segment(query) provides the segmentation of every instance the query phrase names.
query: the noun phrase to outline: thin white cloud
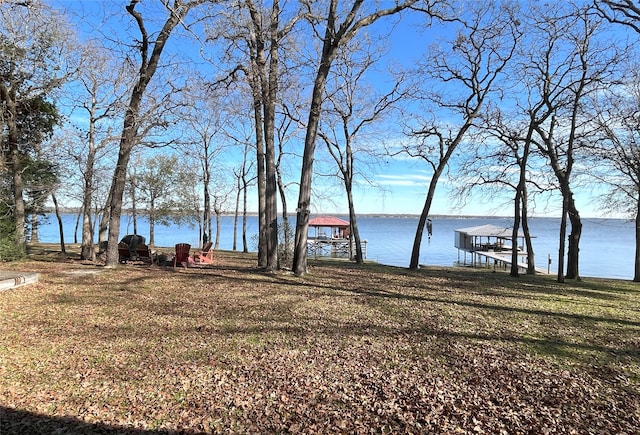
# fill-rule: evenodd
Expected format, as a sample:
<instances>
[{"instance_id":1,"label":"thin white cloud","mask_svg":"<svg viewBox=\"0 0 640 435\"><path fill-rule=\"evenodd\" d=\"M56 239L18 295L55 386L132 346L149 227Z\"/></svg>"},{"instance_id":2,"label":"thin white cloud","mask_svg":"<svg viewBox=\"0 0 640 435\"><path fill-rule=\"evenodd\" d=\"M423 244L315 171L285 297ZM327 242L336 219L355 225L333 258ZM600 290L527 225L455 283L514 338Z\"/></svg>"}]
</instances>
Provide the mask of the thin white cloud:
<instances>
[{"instance_id":1,"label":"thin white cloud","mask_svg":"<svg viewBox=\"0 0 640 435\"><path fill-rule=\"evenodd\" d=\"M408 187L418 185L416 184L419 184L412 180L391 179L390 180L386 180L382 182L385 186L399 186Z\"/></svg>"},{"instance_id":2,"label":"thin white cloud","mask_svg":"<svg viewBox=\"0 0 640 435\"><path fill-rule=\"evenodd\" d=\"M383 185L390 186L422 186L430 181L431 177L426 175L417 174L398 174L388 175L382 174L378 175L379 183Z\"/></svg>"}]
</instances>

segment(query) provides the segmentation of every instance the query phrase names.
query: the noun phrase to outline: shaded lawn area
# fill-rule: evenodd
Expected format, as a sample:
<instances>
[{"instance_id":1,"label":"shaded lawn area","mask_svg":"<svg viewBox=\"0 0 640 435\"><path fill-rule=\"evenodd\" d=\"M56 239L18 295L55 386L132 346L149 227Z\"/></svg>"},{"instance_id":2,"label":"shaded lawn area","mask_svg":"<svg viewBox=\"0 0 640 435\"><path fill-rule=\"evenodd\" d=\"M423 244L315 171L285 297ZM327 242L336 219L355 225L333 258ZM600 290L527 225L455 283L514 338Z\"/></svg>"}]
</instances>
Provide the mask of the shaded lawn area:
<instances>
[{"instance_id":1,"label":"shaded lawn area","mask_svg":"<svg viewBox=\"0 0 640 435\"><path fill-rule=\"evenodd\" d=\"M0 433L176 433L517 433L638 433L640 426L640 286L630 282L590 279L577 283L557 284L552 277L522 277L518 279L485 270L430 268L415 271L371 264L362 266L330 261L310 262L310 274L302 278L283 273L266 273L255 269L256 256L217 252L214 267L182 269L128 265L112 270L75 262L29 261L2 267L42 273L38 284L0 292Z\"/></svg>"}]
</instances>

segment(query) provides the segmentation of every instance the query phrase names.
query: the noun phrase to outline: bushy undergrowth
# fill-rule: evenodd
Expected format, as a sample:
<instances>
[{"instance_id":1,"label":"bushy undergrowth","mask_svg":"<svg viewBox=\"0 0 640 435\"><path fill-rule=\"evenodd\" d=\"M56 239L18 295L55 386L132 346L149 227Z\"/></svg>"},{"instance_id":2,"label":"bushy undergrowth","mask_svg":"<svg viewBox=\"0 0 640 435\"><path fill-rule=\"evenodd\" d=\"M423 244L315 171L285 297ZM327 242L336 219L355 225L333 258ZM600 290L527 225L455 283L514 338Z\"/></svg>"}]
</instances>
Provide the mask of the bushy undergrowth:
<instances>
[{"instance_id":1,"label":"bushy undergrowth","mask_svg":"<svg viewBox=\"0 0 640 435\"><path fill-rule=\"evenodd\" d=\"M15 225L5 220L0 220L0 261L13 261L21 259L25 257L25 248L23 244L17 242L15 235Z\"/></svg>"}]
</instances>

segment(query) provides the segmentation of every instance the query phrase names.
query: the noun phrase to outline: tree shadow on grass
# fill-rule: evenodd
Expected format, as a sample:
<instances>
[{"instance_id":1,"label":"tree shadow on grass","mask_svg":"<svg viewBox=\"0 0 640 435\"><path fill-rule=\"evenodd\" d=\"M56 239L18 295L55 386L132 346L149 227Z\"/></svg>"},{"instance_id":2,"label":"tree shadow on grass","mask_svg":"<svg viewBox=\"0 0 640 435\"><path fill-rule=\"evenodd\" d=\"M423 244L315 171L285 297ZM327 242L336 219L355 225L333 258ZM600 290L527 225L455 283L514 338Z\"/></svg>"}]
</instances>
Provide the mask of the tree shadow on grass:
<instances>
[{"instance_id":1,"label":"tree shadow on grass","mask_svg":"<svg viewBox=\"0 0 640 435\"><path fill-rule=\"evenodd\" d=\"M220 309L220 318L248 319L262 326L254 331L243 327L227 326L215 329L216 333L260 333L273 328L283 327L282 333L296 333L296 322L302 321L289 311L298 302L308 303L310 299L330 297L356 298L355 303L372 305L387 304L383 301L404 301L420 304L437 304L455 307L466 307L495 314L496 318L509 313L521 314L537 322L546 323L552 319L564 321L559 325L572 324L596 325L600 323L634 329L640 327L640 322L632 317L605 316L545 308L518 306L510 302L496 303L494 298L486 301L464 295L514 296L520 290L510 285L503 287L502 283L514 279L505 275L451 270L424 270L416 271L379 265L342 263L338 266L318 262L314 267L318 275L305 278L296 277L288 274L272 273L244 264L239 267L223 265L181 273L181 280L186 288L192 287L197 289L189 294L198 296L192 301L187 298L173 297L165 301L140 300L135 307L147 311L152 315L177 315L187 318L199 317L199 310L194 310L194 304L204 304L214 312ZM597 343L575 342L558 337L546 328L535 339L512 332L492 334L469 334L468 340L518 342L530 345L550 354L593 352L635 359L639 358L638 349L617 346L604 342ZM590 292L584 296L573 293L574 286L558 284L547 290L545 285L553 282L545 278L525 277L520 281L527 286L521 290L535 300L535 295L563 293L584 298L584 303L589 303L609 291L605 282L584 283L574 284ZM155 285L156 273L145 274L120 279L115 289L121 291L106 293L116 301L126 300L139 289ZM460 332L434 329L425 324L416 331L405 330L404 333L456 337ZM391 336L399 332L395 329L377 330L375 325L355 324L349 328L375 334ZM340 334L347 331L335 330L328 324L317 331L331 335ZM226 290L234 291L236 298L229 303L224 303ZM275 292L289 296L281 299L261 299ZM621 284L620 288L611 289L613 295L627 291L628 284ZM222 287L213 290L201 286L208 281ZM94 302L105 303L105 295L102 291ZM428 283L430 276L446 279ZM251 310L241 303L244 299L251 302ZM206 298L212 291L217 296L210 301ZM244 295L235 291L244 287L248 292ZM203 288L203 296L198 295L199 288ZM265 318L252 318L257 313ZM447 287L453 288L453 294L447 291ZM204 321L203 328L211 332ZM299 330L299 334L306 334L307 330ZM269 324L277 320L278 326ZM577 353L573 358L582 359ZM345 276L338 276L341 270Z\"/></svg>"},{"instance_id":2,"label":"tree shadow on grass","mask_svg":"<svg viewBox=\"0 0 640 435\"><path fill-rule=\"evenodd\" d=\"M222 279L244 285L250 282L257 288L261 284L269 285L278 284L285 293L294 289L312 288L326 290L332 294L343 292L374 298L382 298L388 300L403 300L417 302L433 302L467 307L496 312L511 312L544 318L553 318L590 323L597 322L634 327L640 327L640 321L622 318L597 316L567 312L501 305L456 298L450 299L440 296L435 296L432 291L427 293L420 292L421 287L417 287L419 293L408 293L391 289L386 280L373 280L365 283L350 283L350 285L336 286L336 281L326 283L275 274L270 274L255 268L233 268L234 275L230 275L221 269L202 270L197 273L185 274L185 281L199 282L204 279L209 280ZM465 282L469 281L474 288L479 287L489 288L500 280L493 277L484 278L482 274L470 278L469 273L458 273L454 271L443 275L452 280L450 285L462 287L466 293L475 293L473 289L467 289ZM395 275L416 278L417 272L399 268L390 268L386 266L345 264L340 268L361 270L365 269L375 273L392 271ZM522 292L537 292L541 294L556 294L557 290L543 288L545 282L540 282L531 277L522 282L533 283L532 288L528 288ZM598 293L607 291L602 284L594 283L593 285L582 283L581 286L591 287ZM577 295L589 299L599 299L602 295L590 293ZM571 289L561 290L563 294L575 294ZM503 297L502 292L498 293L491 293ZM483 285L485 278L487 286ZM501 279L510 279L506 276Z\"/></svg>"},{"instance_id":3,"label":"tree shadow on grass","mask_svg":"<svg viewBox=\"0 0 640 435\"><path fill-rule=\"evenodd\" d=\"M51 416L0 406L0 435L41 435L45 434L112 435L166 435L173 434L194 435L198 432L186 431L147 430L97 423L89 423L73 417Z\"/></svg>"},{"instance_id":4,"label":"tree shadow on grass","mask_svg":"<svg viewBox=\"0 0 640 435\"><path fill-rule=\"evenodd\" d=\"M436 266L432 267L427 266L418 270L412 270L405 268L372 264L359 265L353 263L340 266L346 269L367 270L375 272L388 273L400 277L412 279L421 278L427 281L431 278L445 278L464 283L474 284L478 291L484 290L478 283L491 284L496 286L505 285L512 287L516 285L521 285L523 290L552 294L567 295L578 295L592 298L613 299L630 293L640 295L640 285L629 280L596 278L588 277L583 278L579 281L569 280L563 283L558 283L555 275L532 275L522 274L518 277L511 277L508 272L498 272L481 268L446 267ZM484 288L491 288L485 285Z\"/></svg>"},{"instance_id":5,"label":"tree shadow on grass","mask_svg":"<svg viewBox=\"0 0 640 435\"><path fill-rule=\"evenodd\" d=\"M536 309L532 309L521 307L507 306L457 299L448 299L430 296L409 295L397 292L381 289L359 288L342 289L341 290L372 297L390 299L399 299L426 302L433 302L480 309L489 311L516 312L529 315L540 316L550 318L554 317L585 322L602 322L636 327L640 327L640 321L636 321L625 319L594 316L572 313Z\"/></svg>"}]
</instances>

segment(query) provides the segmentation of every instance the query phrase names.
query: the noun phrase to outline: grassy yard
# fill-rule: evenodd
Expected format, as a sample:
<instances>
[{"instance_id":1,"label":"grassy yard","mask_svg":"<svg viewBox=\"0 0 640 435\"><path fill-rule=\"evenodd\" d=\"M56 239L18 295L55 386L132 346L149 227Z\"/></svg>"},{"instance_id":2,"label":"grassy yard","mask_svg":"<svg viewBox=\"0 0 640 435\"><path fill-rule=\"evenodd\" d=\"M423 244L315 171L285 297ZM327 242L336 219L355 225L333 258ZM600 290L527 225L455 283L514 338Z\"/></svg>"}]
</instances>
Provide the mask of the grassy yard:
<instances>
[{"instance_id":1,"label":"grassy yard","mask_svg":"<svg viewBox=\"0 0 640 435\"><path fill-rule=\"evenodd\" d=\"M265 273L256 269L255 256L218 252L214 267L182 269L129 265L108 269L74 261L57 261L56 255L38 255L26 262L5 264L1 268L40 272L40 283L0 293L0 434L29 433L485 433L640 433L640 285L622 281L589 279L560 285L551 277L522 277L518 279L486 270L426 268L419 271L369 264L363 266L331 261L310 262L310 274L302 278L284 273Z\"/></svg>"}]
</instances>

